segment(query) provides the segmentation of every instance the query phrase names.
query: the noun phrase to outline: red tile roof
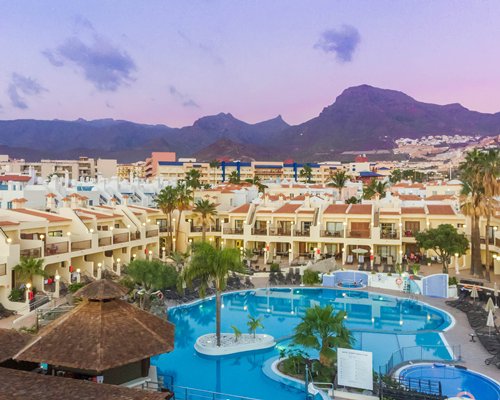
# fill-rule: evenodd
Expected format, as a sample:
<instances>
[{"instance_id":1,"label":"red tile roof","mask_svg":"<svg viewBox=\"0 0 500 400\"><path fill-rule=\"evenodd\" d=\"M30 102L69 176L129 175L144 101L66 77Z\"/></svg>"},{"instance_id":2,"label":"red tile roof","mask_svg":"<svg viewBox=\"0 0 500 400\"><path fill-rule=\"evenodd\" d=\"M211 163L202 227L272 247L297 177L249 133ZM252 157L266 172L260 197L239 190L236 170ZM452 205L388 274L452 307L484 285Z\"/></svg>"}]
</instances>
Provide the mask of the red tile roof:
<instances>
[{"instance_id":1,"label":"red tile roof","mask_svg":"<svg viewBox=\"0 0 500 400\"><path fill-rule=\"evenodd\" d=\"M362 214L371 215L372 211L372 205L370 204L352 204L349 210L348 209L348 214Z\"/></svg>"},{"instance_id":2,"label":"red tile roof","mask_svg":"<svg viewBox=\"0 0 500 400\"><path fill-rule=\"evenodd\" d=\"M16 182L27 182L31 180L31 176L21 175L0 175L0 181L3 182L7 182L11 181Z\"/></svg>"},{"instance_id":3,"label":"red tile roof","mask_svg":"<svg viewBox=\"0 0 500 400\"><path fill-rule=\"evenodd\" d=\"M132 208L133 208L145 211L148 213L159 213L160 211L161 210L147 207L138 206L134 205L130 205L127 207Z\"/></svg>"},{"instance_id":4,"label":"red tile roof","mask_svg":"<svg viewBox=\"0 0 500 400\"><path fill-rule=\"evenodd\" d=\"M82 213L94 216L97 218L95 219L113 219L114 217L114 215L105 214L93 211L94 210L80 209L75 209L75 212L78 214Z\"/></svg>"},{"instance_id":5,"label":"red tile roof","mask_svg":"<svg viewBox=\"0 0 500 400\"><path fill-rule=\"evenodd\" d=\"M427 205L427 207L429 214L434 215L455 215L455 211L453 209L450 205Z\"/></svg>"},{"instance_id":6,"label":"red tile roof","mask_svg":"<svg viewBox=\"0 0 500 400\"><path fill-rule=\"evenodd\" d=\"M405 201L419 201L423 199L420 196L411 194L399 194L398 196L400 200Z\"/></svg>"},{"instance_id":7,"label":"red tile roof","mask_svg":"<svg viewBox=\"0 0 500 400\"><path fill-rule=\"evenodd\" d=\"M3 220L5 221L0 221L0 226L13 226L21 224L19 222L11 221Z\"/></svg>"},{"instance_id":8,"label":"red tile roof","mask_svg":"<svg viewBox=\"0 0 500 400\"><path fill-rule=\"evenodd\" d=\"M345 214L346 211L349 206L348 204L331 204L325 209L324 214Z\"/></svg>"},{"instance_id":9,"label":"red tile roof","mask_svg":"<svg viewBox=\"0 0 500 400\"><path fill-rule=\"evenodd\" d=\"M314 212L314 210L298 210L298 213L301 214L313 214Z\"/></svg>"},{"instance_id":10,"label":"red tile roof","mask_svg":"<svg viewBox=\"0 0 500 400\"><path fill-rule=\"evenodd\" d=\"M434 201L451 200L455 198L455 196L451 195L433 195L425 198L427 199L426 200Z\"/></svg>"},{"instance_id":11,"label":"red tile roof","mask_svg":"<svg viewBox=\"0 0 500 400\"><path fill-rule=\"evenodd\" d=\"M50 222L71 222L71 219L61 217L61 216L46 212L41 212L32 210L24 209L14 209L10 211L12 211L20 213L34 216L44 218Z\"/></svg>"},{"instance_id":12,"label":"red tile roof","mask_svg":"<svg viewBox=\"0 0 500 400\"><path fill-rule=\"evenodd\" d=\"M244 214L248 213L250 206L250 204L246 203L248 204L244 204L230 211L230 213L244 213Z\"/></svg>"},{"instance_id":13,"label":"red tile roof","mask_svg":"<svg viewBox=\"0 0 500 400\"><path fill-rule=\"evenodd\" d=\"M425 214L425 209L422 207L402 207L401 209L401 213L404 214Z\"/></svg>"},{"instance_id":14,"label":"red tile roof","mask_svg":"<svg viewBox=\"0 0 500 400\"><path fill-rule=\"evenodd\" d=\"M273 212L276 213L287 213L285 214L295 213L296 210L302 206L302 204L289 203L285 204Z\"/></svg>"},{"instance_id":15,"label":"red tile roof","mask_svg":"<svg viewBox=\"0 0 500 400\"><path fill-rule=\"evenodd\" d=\"M398 211L382 211L381 210L380 215L400 215L400 212Z\"/></svg>"}]
</instances>

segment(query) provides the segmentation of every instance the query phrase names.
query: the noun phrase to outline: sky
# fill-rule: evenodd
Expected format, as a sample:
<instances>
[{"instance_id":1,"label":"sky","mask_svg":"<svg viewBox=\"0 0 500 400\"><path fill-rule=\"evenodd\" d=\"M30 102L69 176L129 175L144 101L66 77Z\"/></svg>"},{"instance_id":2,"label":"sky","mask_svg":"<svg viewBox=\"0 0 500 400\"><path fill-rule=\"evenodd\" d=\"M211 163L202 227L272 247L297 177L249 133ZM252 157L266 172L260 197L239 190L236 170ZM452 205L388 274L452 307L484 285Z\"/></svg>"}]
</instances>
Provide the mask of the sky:
<instances>
[{"instance_id":1,"label":"sky","mask_svg":"<svg viewBox=\"0 0 500 400\"><path fill-rule=\"evenodd\" d=\"M281 115L290 124L301 123L316 116L348 87L363 84L403 91L417 100L439 104L460 103L469 109L491 113L500 111L500 1L441 1L280 0L30 0L0 0L0 119L91 119L110 118L177 127L189 125L202 116L227 112L244 121L254 123Z\"/></svg>"}]
</instances>

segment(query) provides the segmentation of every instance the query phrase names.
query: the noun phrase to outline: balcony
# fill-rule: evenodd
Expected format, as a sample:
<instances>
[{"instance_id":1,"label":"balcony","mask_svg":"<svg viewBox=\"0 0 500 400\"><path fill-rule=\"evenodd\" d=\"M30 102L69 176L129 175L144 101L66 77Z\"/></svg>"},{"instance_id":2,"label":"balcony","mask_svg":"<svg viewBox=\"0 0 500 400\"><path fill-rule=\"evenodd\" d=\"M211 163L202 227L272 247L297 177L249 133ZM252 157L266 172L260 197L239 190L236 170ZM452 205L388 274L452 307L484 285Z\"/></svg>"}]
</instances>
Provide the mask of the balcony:
<instances>
[{"instance_id":1,"label":"balcony","mask_svg":"<svg viewBox=\"0 0 500 400\"><path fill-rule=\"evenodd\" d=\"M242 235L243 233L243 227L239 228L224 228L223 231L224 234L233 235Z\"/></svg>"},{"instance_id":2,"label":"balcony","mask_svg":"<svg viewBox=\"0 0 500 400\"><path fill-rule=\"evenodd\" d=\"M490 237L489 239L488 237L488 244L493 245L494 243L494 238ZM481 237L480 239L480 243L482 244L486 244L486 239L485 237Z\"/></svg>"},{"instance_id":3,"label":"balcony","mask_svg":"<svg viewBox=\"0 0 500 400\"><path fill-rule=\"evenodd\" d=\"M371 236L370 231L364 230L353 230L348 232L348 238L370 238Z\"/></svg>"},{"instance_id":4,"label":"balcony","mask_svg":"<svg viewBox=\"0 0 500 400\"><path fill-rule=\"evenodd\" d=\"M113 244L128 242L129 240L129 233L125 232L126 233L121 233L113 235ZM147 237L147 233L148 233L147 231L146 235ZM157 232L156 230L155 232Z\"/></svg>"},{"instance_id":5,"label":"balcony","mask_svg":"<svg viewBox=\"0 0 500 400\"><path fill-rule=\"evenodd\" d=\"M271 227L270 230L269 234L275 236L291 236L291 230L289 229L279 228Z\"/></svg>"},{"instance_id":6,"label":"balcony","mask_svg":"<svg viewBox=\"0 0 500 400\"><path fill-rule=\"evenodd\" d=\"M251 233L252 231L252 235L267 235L267 228L252 228Z\"/></svg>"},{"instance_id":7,"label":"balcony","mask_svg":"<svg viewBox=\"0 0 500 400\"><path fill-rule=\"evenodd\" d=\"M294 232L294 236L301 237L309 237L310 235L310 231L308 230L297 230Z\"/></svg>"},{"instance_id":8,"label":"balcony","mask_svg":"<svg viewBox=\"0 0 500 400\"><path fill-rule=\"evenodd\" d=\"M35 248L31 249L26 249L20 250L20 257L25 258L40 258L41 256L41 248Z\"/></svg>"},{"instance_id":9,"label":"balcony","mask_svg":"<svg viewBox=\"0 0 500 400\"><path fill-rule=\"evenodd\" d=\"M141 235L140 231L135 231L137 232L130 233L130 240L137 240L141 239Z\"/></svg>"},{"instance_id":10,"label":"balcony","mask_svg":"<svg viewBox=\"0 0 500 400\"><path fill-rule=\"evenodd\" d=\"M403 237L409 237L407 238L415 237L416 234L419 233L419 230L405 230L402 234Z\"/></svg>"},{"instance_id":11,"label":"balcony","mask_svg":"<svg viewBox=\"0 0 500 400\"><path fill-rule=\"evenodd\" d=\"M203 227L201 226L191 226L191 227L190 231L194 233L197 232L201 232L203 231Z\"/></svg>"},{"instance_id":12,"label":"balcony","mask_svg":"<svg viewBox=\"0 0 500 400\"><path fill-rule=\"evenodd\" d=\"M380 233L380 237L383 239L390 239L394 240L399 239L399 232L395 230L391 230L387 231L383 231Z\"/></svg>"},{"instance_id":13,"label":"balcony","mask_svg":"<svg viewBox=\"0 0 500 400\"><path fill-rule=\"evenodd\" d=\"M158 236L159 232L158 230L154 229L155 230L150 230L146 231L146 238L154 237Z\"/></svg>"},{"instance_id":14,"label":"balcony","mask_svg":"<svg viewBox=\"0 0 500 400\"><path fill-rule=\"evenodd\" d=\"M92 245L92 241L90 240L84 240L82 241L76 241L71 243L71 251L76 251L90 249Z\"/></svg>"},{"instance_id":15,"label":"balcony","mask_svg":"<svg viewBox=\"0 0 500 400\"><path fill-rule=\"evenodd\" d=\"M159 226L159 232L163 233L172 232L173 232L173 231L172 227L163 226Z\"/></svg>"},{"instance_id":16,"label":"balcony","mask_svg":"<svg viewBox=\"0 0 500 400\"><path fill-rule=\"evenodd\" d=\"M337 231L323 230L321 231L320 232L320 236L323 237L341 238L345 235L343 235L343 231Z\"/></svg>"},{"instance_id":17,"label":"balcony","mask_svg":"<svg viewBox=\"0 0 500 400\"><path fill-rule=\"evenodd\" d=\"M46 244L45 249L45 256L48 256L62 254L67 253L69 250L69 241L64 241L66 242L48 243Z\"/></svg>"},{"instance_id":18,"label":"balcony","mask_svg":"<svg viewBox=\"0 0 500 400\"><path fill-rule=\"evenodd\" d=\"M112 244L112 241L111 243L112 238L109 236L108 237L104 237L99 239L98 241L98 245L101 246L107 246Z\"/></svg>"}]
</instances>

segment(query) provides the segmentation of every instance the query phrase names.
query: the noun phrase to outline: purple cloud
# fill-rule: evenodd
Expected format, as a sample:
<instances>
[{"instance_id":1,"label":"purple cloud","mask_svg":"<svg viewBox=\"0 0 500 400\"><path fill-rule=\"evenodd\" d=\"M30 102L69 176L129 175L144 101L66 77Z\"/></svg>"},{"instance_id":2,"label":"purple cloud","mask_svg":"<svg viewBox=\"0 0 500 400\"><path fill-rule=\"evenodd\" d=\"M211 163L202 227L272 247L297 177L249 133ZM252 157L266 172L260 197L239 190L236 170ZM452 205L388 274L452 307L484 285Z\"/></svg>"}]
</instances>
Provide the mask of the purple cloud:
<instances>
[{"instance_id":1,"label":"purple cloud","mask_svg":"<svg viewBox=\"0 0 500 400\"><path fill-rule=\"evenodd\" d=\"M314 47L315 49L319 49L327 53L331 53L335 54L338 61L343 62L351 62L353 54L361 41L361 37L358 31L355 27L348 25L343 25L339 30L331 29L323 32Z\"/></svg>"},{"instance_id":2,"label":"purple cloud","mask_svg":"<svg viewBox=\"0 0 500 400\"><path fill-rule=\"evenodd\" d=\"M23 109L27 109L28 105L25 98L27 96L34 96L42 93L48 91L47 89L42 86L34 79L16 73L12 73L11 81L7 89L7 93L12 105L16 108Z\"/></svg>"},{"instance_id":3,"label":"purple cloud","mask_svg":"<svg viewBox=\"0 0 500 400\"><path fill-rule=\"evenodd\" d=\"M185 94L180 92L175 86L171 85L170 84L168 88L170 94L173 98L181 103L183 107L201 108L200 107L200 105L190 98Z\"/></svg>"}]
</instances>

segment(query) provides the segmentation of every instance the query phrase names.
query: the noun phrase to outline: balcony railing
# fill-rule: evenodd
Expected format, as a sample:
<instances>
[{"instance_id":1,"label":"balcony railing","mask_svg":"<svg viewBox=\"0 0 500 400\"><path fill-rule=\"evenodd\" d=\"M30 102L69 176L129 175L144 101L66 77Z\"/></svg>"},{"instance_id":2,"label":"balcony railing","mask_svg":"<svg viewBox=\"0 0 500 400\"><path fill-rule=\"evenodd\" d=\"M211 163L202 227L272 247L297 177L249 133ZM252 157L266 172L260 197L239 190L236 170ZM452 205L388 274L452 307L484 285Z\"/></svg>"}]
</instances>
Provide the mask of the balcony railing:
<instances>
[{"instance_id":1,"label":"balcony railing","mask_svg":"<svg viewBox=\"0 0 500 400\"><path fill-rule=\"evenodd\" d=\"M223 231L224 234L241 235L243 234L243 228L224 228Z\"/></svg>"},{"instance_id":2,"label":"balcony railing","mask_svg":"<svg viewBox=\"0 0 500 400\"><path fill-rule=\"evenodd\" d=\"M343 236L343 231L339 231L321 230L320 233L321 237L325 237L342 238Z\"/></svg>"},{"instance_id":3,"label":"balcony railing","mask_svg":"<svg viewBox=\"0 0 500 400\"><path fill-rule=\"evenodd\" d=\"M173 231L172 227L163 226L159 226L159 232L164 233L171 232Z\"/></svg>"},{"instance_id":4,"label":"balcony railing","mask_svg":"<svg viewBox=\"0 0 500 400\"><path fill-rule=\"evenodd\" d=\"M141 235L139 231L137 231L130 234L130 240L139 240L141 237Z\"/></svg>"},{"instance_id":5,"label":"balcony railing","mask_svg":"<svg viewBox=\"0 0 500 400\"><path fill-rule=\"evenodd\" d=\"M114 244L119 243L123 243L129 241L129 233L125 232L126 233L122 233L114 235L113 236L113 242ZM148 231L146 234L147 238L148 237L147 235ZM155 232L157 232L156 230Z\"/></svg>"},{"instance_id":6,"label":"balcony railing","mask_svg":"<svg viewBox=\"0 0 500 400\"><path fill-rule=\"evenodd\" d=\"M308 230L297 230L294 232L294 236L303 237L309 237L310 235L310 231Z\"/></svg>"},{"instance_id":7,"label":"balcony railing","mask_svg":"<svg viewBox=\"0 0 500 400\"><path fill-rule=\"evenodd\" d=\"M73 251L90 249L92 244L91 240L86 240L82 241L76 241L71 243L71 250Z\"/></svg>"},{"instance_id":8,"label":"balcony railing","mask_svg":"<svg viewBox=\"0 0 500 400\"><path fill-rule=\"evenodd\" d=\"M405 230L403 233L403 237L415 237L416 234L420 232L417 230Z\"/></svg>"},{"instance_id":9,"label":"balcony railing","mask_svg":"<svg viewBox=\"0 0 500 400\"><path fill-rule=\"evenodd\" d=\"M101 246L106 246L111 245L111 237L103 237L105 238L100 238L98 241L98 245Z\"/></svg>"},{"instance_id":10,"label":"balcony railing","mask_svg":"<svg viewBox=\"0 0 500 400\"><path fill-rule=\"evenodd\" d=\"M348 233L348 237L351 238L370 238L370 231L364 231L366 230L361 231L358 230L354 231L349 231Z\"/></svg>"},{"instance_id":11,"label":"balcony railing","mask_svg":"<svg viewBox=\"0 0 500 400\"><path fill-rule=\"evenodd\" d=\"M380 233L380 237L383 239L399 239L399 235L398 231L394 230L390 231L383 231Z\"/></svg>"},{"instance_id":12,"label":"balcony railing","mask_svg":"<svg viewBox=\"0 0 500 400\"><path fill-rule=\"evenodd\" d=\"M20 250L20 256L24 258L40 258L41 256L41 248L35 248L31 249L26 249Z\"/></svg>"},{"instance_id":13,"label":"balcony railing","mask_svg":"<svg viewBox=\"0 0 500 400\"><path fill-rule=\"evenodd\" d=\"M252 228L252 235L267 235L267 228Z\"/></svg>"},{"instance_id":14,"label":"balcony railing","mask_svg":"<svg viewBox=\"0 0 500 400\"><path fill-rule=\"evenodd\" d=\"M45 255L47 256L61 254L67 253L69 250L69 242L60 242L56 243L50 243L46 244L45 249Z\"/></svg>"},{"instance_id":15,"label":"balcony railing","mask_svg":"<svg viewBox=\"0 0 500 400\"><path fill-rule=\"evenodd\" d=\"M191 226L191 232L201 232L203 231L203 227L201 226Z\"/></svg>"},{"instance_id":16,"label":"balcony railing","mask_svg":"<svg viewBox=\"0 0 500 400\"><path fill-rule=\"evenodd\" d=\"M0 264L0 276L5 276L7 272L6 271L6 264Z\"/></svg>"},{"instance_id":17,"label":"balcony railing","mask_svg":"<svg viewBox=\"0 0 500 400\"><path fill-rule=\"evenodd\" d=\"M290 229L276 228L272 227L274 228L270 228L270 235L279 236L289 236L291 235L291 231Z\"/></svg>"},{"instance_id":18,"label":"balcony railing","mask_svg":"<svg viewBox=\"0 0 500 400\"><path fill-rule=\"evenodd\" d=\"M481 237L480 239L480 243L485 245L486 241L485 237ZM494 244L494 238L490 238L492 237L488 238L488 244Z\"/></svg>"},{"instance_id":19,"label":"balcony railing","mask_svg":"<svg viewBox=\"0 0 500 400\"><path fill-rule=\"evenodd\" d=\"M148 238L158 236L158 230L150 230L146 231L146 238Z\"/></svg>"}]
</instances>

